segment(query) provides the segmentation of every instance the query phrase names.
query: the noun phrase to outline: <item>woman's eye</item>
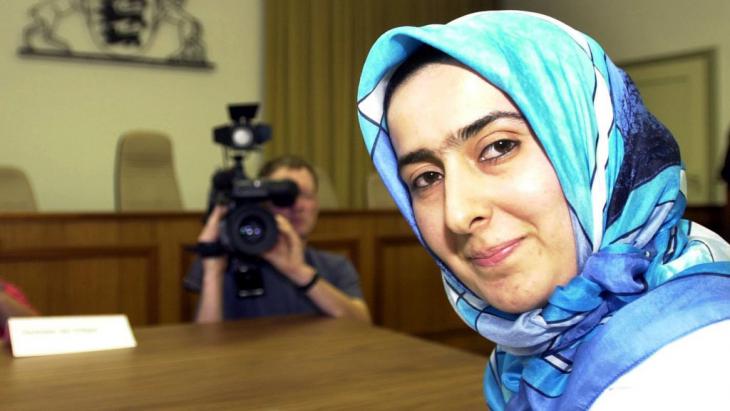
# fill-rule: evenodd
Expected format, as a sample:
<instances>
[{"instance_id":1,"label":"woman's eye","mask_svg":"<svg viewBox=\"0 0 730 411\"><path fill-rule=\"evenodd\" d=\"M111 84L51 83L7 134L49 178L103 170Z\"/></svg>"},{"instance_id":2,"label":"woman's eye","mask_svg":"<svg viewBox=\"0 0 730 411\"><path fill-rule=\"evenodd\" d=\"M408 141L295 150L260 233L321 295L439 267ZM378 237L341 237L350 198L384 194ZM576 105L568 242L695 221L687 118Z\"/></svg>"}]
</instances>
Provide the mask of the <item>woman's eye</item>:
<instances>
[{"instance_id":1,"label":"woman's eye","mask_svg":"<svg viewBox=\"0 0 730 411\"><path fill-rule=\"evenodd\" d=\"M519 141L503 139L490 144L484 148L480 155L479 160L482 161L494 161L509 153L513 150L519 145Z\"/></svg>"},{"instance_id":2,"label":"woman's eye","mask_svg":"<svg viewBox=\"0 0 730 411\"><path fill-rule=\"evenodd\" d=\"M425 189L429 187L435 183L441 180L442 177L440 173L432 171L427 171L417 176L413 181L411 185L413 190L421 190Z\"/></svg>"}]
</instances>

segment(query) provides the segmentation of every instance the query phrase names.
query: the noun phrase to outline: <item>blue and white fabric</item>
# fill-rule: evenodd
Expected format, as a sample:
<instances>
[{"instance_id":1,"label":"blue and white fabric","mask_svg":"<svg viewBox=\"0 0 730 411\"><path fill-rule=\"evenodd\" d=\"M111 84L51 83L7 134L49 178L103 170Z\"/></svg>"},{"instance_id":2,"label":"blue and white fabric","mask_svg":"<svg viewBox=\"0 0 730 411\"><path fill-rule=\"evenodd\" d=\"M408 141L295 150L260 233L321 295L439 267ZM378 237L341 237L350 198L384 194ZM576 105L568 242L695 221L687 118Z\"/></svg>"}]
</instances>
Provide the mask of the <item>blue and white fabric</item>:
<instances>
[{"instance_id":1,"label":"blue and white fabric","mask_svg":"<svg viewBox=\"0 0 730 411\"><path fill-rule=\"evenodd\" d=\"M437 257L448 299L461 318L480 334L498 344L485 372L485 393L492 409L529 409L538 403L546 407L551 398L560 398L570 380L575 352L605 324L617 310L698 264L730 260L730 248L717 234L681 218L685 208L684 175L677 145L669 131L646 110L635 86L626 74L612 63L599 44L588 36L552 18L534 13L511 11L494 11L471 14L444 25L394 28L382 35L372 47L362 71L358 93L359 120L367 149L390 194L424 246L428 249L416 224L407 188L398 176L396 156L391 144L383 106L384 93L391 74L405 59L423 44L439 49L476 72L511 98L531 127L553 165L570 208L580 272L568 285L557 289L543 308L516 315L498 311L469 290Z\"/></svg>"}]
</instances>

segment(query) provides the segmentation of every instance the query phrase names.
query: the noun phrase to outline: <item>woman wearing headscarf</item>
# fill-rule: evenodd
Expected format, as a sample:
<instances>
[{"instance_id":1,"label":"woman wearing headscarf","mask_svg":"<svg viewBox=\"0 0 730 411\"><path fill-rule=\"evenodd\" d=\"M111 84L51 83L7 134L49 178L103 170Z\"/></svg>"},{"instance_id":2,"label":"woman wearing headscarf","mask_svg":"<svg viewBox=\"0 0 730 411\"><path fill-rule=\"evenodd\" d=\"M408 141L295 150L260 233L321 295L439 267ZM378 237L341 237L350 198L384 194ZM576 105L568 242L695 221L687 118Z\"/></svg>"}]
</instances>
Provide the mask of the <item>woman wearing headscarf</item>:
<instances>
[{"instance_id":1,"label":"woman wearing headscarf","mask_svg":"<svg viewBox=\"0 0 730 411\"><path fill-rule=\"evenodd\" d=\"M638 409L664 401L673 405L713 405L722 394L705 371L711 366L730 366L724 345L730 342L730 268L730 247L716 234L681 217L685 209L684 178L678 147L668 130L646 110L632 81L615 66L593 39L549 17L527 12L502 11L471 14L444 25L396 28L384 34L372 47L363 69L358 94L359 118L367 149L400 210L441 270L447 297L461 318L481 335L497 343L484 374L484 389L489 408L556 410L587 409Z\"/></svg>"}]
</instances>

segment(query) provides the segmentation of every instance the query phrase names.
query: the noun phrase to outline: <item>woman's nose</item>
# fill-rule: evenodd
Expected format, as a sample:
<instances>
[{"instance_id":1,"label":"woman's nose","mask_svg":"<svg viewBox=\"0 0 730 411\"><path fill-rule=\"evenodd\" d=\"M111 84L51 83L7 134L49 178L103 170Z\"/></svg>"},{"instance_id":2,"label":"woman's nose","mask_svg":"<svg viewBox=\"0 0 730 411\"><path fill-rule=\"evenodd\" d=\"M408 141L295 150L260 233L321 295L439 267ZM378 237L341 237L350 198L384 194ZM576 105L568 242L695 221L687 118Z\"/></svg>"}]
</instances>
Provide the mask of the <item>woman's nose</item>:
<instances>
[{"instance_id":1,"label":"woman's nose","mask_svg":"<svg viewBox=\"0 0 730 411\"><path fill-rule=\"evenodd\" d=\"M463 167L459 170L451 170L450 174L446 175L444 183L444 204L445 222L448 229L457 234L469 234L490 221L492 214L492 203L489 197L488 188L482 185L476 170L468 170L468 167Z\"/></svg>"}]
</instances>

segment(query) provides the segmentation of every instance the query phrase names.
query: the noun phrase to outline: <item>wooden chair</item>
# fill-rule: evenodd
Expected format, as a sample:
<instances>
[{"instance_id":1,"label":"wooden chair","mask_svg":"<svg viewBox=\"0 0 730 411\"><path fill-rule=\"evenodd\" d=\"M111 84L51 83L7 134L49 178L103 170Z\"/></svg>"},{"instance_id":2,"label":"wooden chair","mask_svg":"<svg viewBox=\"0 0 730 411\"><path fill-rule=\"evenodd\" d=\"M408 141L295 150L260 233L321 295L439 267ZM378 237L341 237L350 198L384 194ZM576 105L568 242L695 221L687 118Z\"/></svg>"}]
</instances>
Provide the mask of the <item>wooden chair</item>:
<instances>
[{"instance_id":1,"label":"wooden chair","mask_svg":"<svg viewBox=\"0 0 730 411\"><path fill-rule=\"evenodd\" d=\"M32 187L29 180L24 172L16 167L4 166L0 166L0 211L27 212L32 212L37 211L36 203Z\"/></svg>"},{"instance_id":2,"label":"wooden chair","mask_svg":"<svg viewBox=\"0 0 730 411\"><path fill-rule=\"evenodd\" d=\"M172 151L172 144L168 136L156 131L137 130L126 133L120 138L117 148L115 178L115 204L117 211L168 211L181 210L183 206L174 167Z\"/></svg>"}]
</instances>

